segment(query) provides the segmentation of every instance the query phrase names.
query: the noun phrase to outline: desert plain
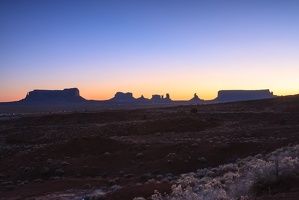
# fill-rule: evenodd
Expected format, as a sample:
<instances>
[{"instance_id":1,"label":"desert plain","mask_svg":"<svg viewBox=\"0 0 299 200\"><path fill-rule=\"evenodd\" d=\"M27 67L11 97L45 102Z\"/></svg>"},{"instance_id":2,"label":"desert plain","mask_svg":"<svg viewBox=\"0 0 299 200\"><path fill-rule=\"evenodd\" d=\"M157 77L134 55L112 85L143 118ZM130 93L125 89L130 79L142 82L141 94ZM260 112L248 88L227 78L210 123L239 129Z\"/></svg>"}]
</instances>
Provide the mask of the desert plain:
<instances>
[{"instance_id":1,"label":"desert plain","mask_svg":"<svg viewBox=\"0 0 299 200\"><path fill-rule=\"evenodd\" d=\"M0 199L100 199L123 200L141 197L150 199L156 189L162 194L170 194L172 185L176 184L181 175L206 168L211 169L223 165L237 162L241 159L251 156L268 154L280 148L292 147L299 144L299 96L295 95L262 100L235 102L231 103L148 108L136 108L92 111L76 111L64 113L32 113L4 115L0 115ZM299 195L299 184L298 173L289 178L269 183L260 183L259 187L251 188L249 199L296 199Z\"/></svg>"}]
</instances>

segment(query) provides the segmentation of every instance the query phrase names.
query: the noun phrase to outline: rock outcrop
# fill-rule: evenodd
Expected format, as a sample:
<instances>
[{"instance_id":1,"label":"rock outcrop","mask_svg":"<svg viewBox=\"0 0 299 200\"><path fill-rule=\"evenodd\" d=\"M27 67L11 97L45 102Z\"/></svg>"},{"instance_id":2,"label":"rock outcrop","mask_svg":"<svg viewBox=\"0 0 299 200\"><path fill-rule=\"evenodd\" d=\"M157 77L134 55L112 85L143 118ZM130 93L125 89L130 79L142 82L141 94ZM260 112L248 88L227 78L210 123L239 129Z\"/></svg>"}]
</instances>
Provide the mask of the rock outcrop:
<instances>
[{"instance_id":1,"label":"rock outcrop","mask_svg":"<svg viewBox=\"0 0 299 200\"><path fill-rule=\"evenodd\" d=\"M152 95L152 98L150 99L152 103L171 103L172 101L169 94L167 92L165 99L163 95L156 95L158 94Z\"/></svg>"},{"instance_id":2,"label":"rock outcrop","mask_svg":"<svg viewBox=\"0 0 299 200\"><path fill-rule=\"evenodd\" d=\"M58 90L34 90L29 92L23 100L21 100L21 102L26 103L59 103L78 102L82 102L87 101L82 97L81 97L78 89L76 88L68 88L70 89Z\"/></svg>"},{"instance_id":3,"label":"rock outcrop","mask_svg":"<svg viewBox=\"0 0 299 200\"><path fill-rule=\"evenodd\" d=\"M196 93L195 93L193 98L190 100L188 101L195 104L198 103L202 103L205 101L201 99L200 99Z\"/></svg>"},{"instance_id":4,"label":"rock outcrop","mask_svg":"<svg viewBox=\"0 0 299 200\"><path fill-rule=\"evenodd\" d=\"M133 102L137 99L134 98L132 93L128 92L127 93L117 92L113 98L108 101L122 103L126 103Z\"/></svg>"},{"instance_id":5,"label":"rock outcrop","mask_svg":"<svg viewBox=\"0 0 299 200\"><path fill-rule=\"evenodd\" d=\"M150 100L146 98L145 98L143 95L135 100L139 103L150 103Z\"/></svg>"},{"instance_id":6,"label":"rock outcrop","mask_svg":"<svg viewBox=\"0 0 299 200\"><path fill-rule=\"evenodd\" d=\"M212 100L217 103L228 102L242 101L251 100L266 99L275 97L275 95L267 89L263 90L220 90L216 99Z\"/></svg>"},{"instance_id":7,"label":"rock outcrop","mask_svg":"<svg viewBox=\"0 0 299 200\"><path fill-rule=\"evenodd\" d=\"M169 94L166 94L166 95L165 99L163 95L152 95L152 98L150 99L145 98L143 95L137 99L133 97L133 94L129 92L128 93L118 92L117 92L113 98L109 100L108 101L108 102L113 103L120 103L118 104L125 103L138 103L136 104L143 103L171 103L172 101Z\"/></svg>"}]
</instances>

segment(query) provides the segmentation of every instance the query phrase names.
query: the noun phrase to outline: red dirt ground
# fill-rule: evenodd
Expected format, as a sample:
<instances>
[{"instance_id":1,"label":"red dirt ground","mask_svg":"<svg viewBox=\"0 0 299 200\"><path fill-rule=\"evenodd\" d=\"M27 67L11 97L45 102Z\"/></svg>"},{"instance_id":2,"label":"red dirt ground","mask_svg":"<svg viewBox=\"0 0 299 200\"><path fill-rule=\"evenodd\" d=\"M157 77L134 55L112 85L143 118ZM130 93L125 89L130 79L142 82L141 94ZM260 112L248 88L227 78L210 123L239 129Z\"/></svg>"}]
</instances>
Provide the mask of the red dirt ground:
<instances>
[{"instance_id":1,"label":"red dirt ground","mask_svg":"<svg viewBox=\"0 0 299 200\"><path fill-rule=\"evenodd\" d=\"M72 199L74 194L83 195L99 189L106 191L111 190L112 185L120 185L120 189L108 193L106 199L132 199L138 196L148 197L157 189L161 192L170 192L171 183L164 180L159 183L148 181L153 178L157 180L166 178L166 174L171 173L173 177L188 172L195 171L199 168L212 167L231 162L250 155L263 154L270 152L284 146L298 144L299 138L299 96L290 96L273 99L222 104L185 106L179 106L167 108L152 108L79 113L13 116L0 118L0 199ZM260 191L258 199L294 199L299 193L298 181L294 181L287 184L283 183L278 187L273 186L272 194ZM199 157L205 157L207 161L203 162L198 161ZM190 113L191 108L196 108L198 113Z\"/></svg>"}]
</instances>

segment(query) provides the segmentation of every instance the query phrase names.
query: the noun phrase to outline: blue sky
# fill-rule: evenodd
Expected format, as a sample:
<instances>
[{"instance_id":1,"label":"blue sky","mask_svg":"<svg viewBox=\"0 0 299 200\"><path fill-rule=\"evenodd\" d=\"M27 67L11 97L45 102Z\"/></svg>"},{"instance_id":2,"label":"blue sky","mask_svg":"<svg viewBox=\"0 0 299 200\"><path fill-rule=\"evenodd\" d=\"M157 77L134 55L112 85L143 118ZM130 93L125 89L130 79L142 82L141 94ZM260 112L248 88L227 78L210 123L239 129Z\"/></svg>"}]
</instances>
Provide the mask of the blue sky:
<instances>
[{"instance_id":1,"label":"blue sky","mask_svg":"<svg viewBox=\"0 0 299 200\"><path fill-rule=\"evenodd\" d=\"M203 99L214 99L220 89L269 89L278 95L299 94L299 81L298 77L299 67L299 2L287 0L283 1L269 0L202 1L162 0L95 1L61 0L25 0L1 0L0 7L0 101L9 101L22 99L28 91L35 89L60 89L72 87L79 87L82 96L88 99L110 99L117 91L132 92L136 98L142 95L149 97L153 94L161 94L170 93L172 99L190 99L195 92Z\"/></svg>"}]
</instances>

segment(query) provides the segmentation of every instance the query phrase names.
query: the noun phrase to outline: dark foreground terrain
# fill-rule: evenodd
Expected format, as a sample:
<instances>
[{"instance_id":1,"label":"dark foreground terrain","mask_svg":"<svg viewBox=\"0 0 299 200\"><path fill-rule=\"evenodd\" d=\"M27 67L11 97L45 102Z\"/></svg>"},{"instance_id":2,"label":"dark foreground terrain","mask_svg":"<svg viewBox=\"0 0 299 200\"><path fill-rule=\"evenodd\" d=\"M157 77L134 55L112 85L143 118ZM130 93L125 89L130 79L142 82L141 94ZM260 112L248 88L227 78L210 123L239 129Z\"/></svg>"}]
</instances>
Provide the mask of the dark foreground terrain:
<instances>
[{"instance_id":1,"label":"dark foreground terrain","mask_svg":"<svg viewBox=\"0 0 299 200\"><path fill-rule=\"evenodd\" d=\"M7 116L0 116L0 199L72 199L86 196L97 191L104 191L106 199L132 199L139 196L149 197L157 190L162 193L171 191L171 185L183 173L193 172L200 168L215 167L222 164L233 163L239 158L269 153L281 147L292 146L299 143L299 95L263 100L221 104L190 106L180 106L168 108L153 108L80 113ZM299 194L299 182L296 174L291 181L274 184L265 189L261 187L256 192L257 199L295 199Z\"/></svg>"}]
</instances>

